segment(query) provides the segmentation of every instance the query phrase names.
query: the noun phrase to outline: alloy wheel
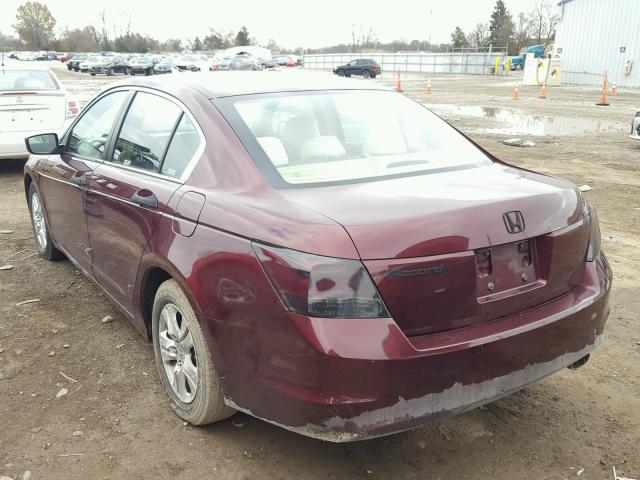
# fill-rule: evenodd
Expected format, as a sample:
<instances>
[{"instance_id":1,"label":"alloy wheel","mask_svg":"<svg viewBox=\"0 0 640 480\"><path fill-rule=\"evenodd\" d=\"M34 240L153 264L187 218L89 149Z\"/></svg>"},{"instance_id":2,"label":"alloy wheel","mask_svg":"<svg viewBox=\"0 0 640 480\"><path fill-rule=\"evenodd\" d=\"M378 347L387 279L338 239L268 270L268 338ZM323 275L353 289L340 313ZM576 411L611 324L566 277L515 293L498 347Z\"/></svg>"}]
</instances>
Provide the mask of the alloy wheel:
<instances>
[{"instance_id":1,"label":"alloy wheel","mask_svg":"<svg viewBox=\"0 0 640 480\"><path fill-rule=\"evenodd\" d=\"M160 316L158 334L160 352L165 373L173 392L180 401L186 404L193 402L197 391L199 380L199 374L198 363L193 338L186 321L177 306L172 303L168 303L162 309Z\"/></svg>"},{"instance_id":2,"label":"alloy wheel","mask_svg":"<svg viewBox=\"0 0 640 480\"><path fill-rule=\"evenodd\" d=\"M34 192L31 198L31 212L34 229L37 241L42 250L45 250L47 246L47 228L43 209L38 194Z\"/></svg>"}]
</instances>

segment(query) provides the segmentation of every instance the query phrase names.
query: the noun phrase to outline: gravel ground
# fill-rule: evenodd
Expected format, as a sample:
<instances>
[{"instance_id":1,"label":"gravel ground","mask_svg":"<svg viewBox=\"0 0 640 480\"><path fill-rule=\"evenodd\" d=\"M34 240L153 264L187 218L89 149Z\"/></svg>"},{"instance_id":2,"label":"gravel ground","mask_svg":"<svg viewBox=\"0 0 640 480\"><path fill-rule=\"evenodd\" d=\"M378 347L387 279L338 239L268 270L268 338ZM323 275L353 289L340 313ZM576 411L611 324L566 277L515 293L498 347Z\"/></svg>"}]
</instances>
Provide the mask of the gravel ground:
<instances>
[{"instance_id":1,"label":"gravel ground","mask_svg":"<svg viewBox=\"0 0 640 480\"><path fill-rule=\"evenodd\" d=\"M610 107L595 107L599 91L585 88L550 88L548 100L539 100L537 87L521 87L521 100L510 100L519 77L431 76L432 95L425 94L427 78L409 74L402 79L405 93L430 106L496 156L517 165L565 177L593 189L586 194L599 211L605 249L615 273L606 343L579 371L567 370L486 407L408 432L361 443L336 445L302 437L242 414L203 429L187 426L170 411L157 374L152 349L96 287L67 261L51 263L36 257L21 179L23 161L0 161L0 230L11 230L0 234L0 265L11 264L14 269L0 271L0 476L39 479L168 478L269 479L386 478L409 479L570 479L612 479L612 465L624 476L640 478L640 330L638 326L640 277L640 144L626 137L632 115L640 106L640 92L620 91ZM119 77L109 78L70 73L54 64L67 88L83 100ZM500 142L515 135L536 145L528 148L509 147ZM396 80L389 76L376 81L392 84ZM32 298L39 302L16 305ZM114 320L101 322L109 314Z\"/></svg>"}]
</instances>

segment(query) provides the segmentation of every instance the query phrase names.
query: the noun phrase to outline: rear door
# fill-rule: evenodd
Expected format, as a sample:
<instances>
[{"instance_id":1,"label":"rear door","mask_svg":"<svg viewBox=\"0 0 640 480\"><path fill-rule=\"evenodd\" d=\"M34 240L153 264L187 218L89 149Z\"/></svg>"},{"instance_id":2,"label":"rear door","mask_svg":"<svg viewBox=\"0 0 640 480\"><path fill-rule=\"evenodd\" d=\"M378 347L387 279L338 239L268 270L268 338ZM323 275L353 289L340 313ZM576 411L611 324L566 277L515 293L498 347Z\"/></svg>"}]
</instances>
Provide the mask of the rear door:
<instances>
[{"instance_id":1,"label":"rear door","mask_svg":"<svg viewBox=\"0 0 640 480\"><path fill-rule=\"evenodd\" d=\"M133 294L139 261L143 253L148 239L174 193L183 182L182 177L184 170L176 167L173 159L175 147L169 148L171 139L183 122L184 109L177 102L166 96L145 91L137 91L110 147L108 160L94 171L87 195L88 230L93 253L92 269L96 278L115 301L129 313L133 311Z\"/></svg>"}]
</instances>

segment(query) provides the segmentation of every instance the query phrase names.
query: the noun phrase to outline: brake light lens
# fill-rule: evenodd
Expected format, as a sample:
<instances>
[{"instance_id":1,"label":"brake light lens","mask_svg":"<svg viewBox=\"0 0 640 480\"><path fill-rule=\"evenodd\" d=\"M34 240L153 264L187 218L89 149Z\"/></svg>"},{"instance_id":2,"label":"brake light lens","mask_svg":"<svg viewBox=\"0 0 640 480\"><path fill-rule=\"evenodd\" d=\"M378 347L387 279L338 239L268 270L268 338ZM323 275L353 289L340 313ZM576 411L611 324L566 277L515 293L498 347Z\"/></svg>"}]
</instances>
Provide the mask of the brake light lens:
<instances>
[{"instance_id":1,"label":"brake light lens","mask_svg":"<svg viewBox=\"0 0 640 480\"><path fill-rule=\"evenodd\" d=\"M591 231L590 232L590 236L588 249L587 253L586 260L590 262L595 260L598 256L601 250L601 235L598 218L595 210L592 206L588 205L589 218Z\"/></svg>"},{"instance_id":2,"label":"brake light lens","mask_svg":"<svg viewBox=\"0 0 640 480\"><path fill-rule=\"evenodd\" d=\"M66 118L68 119L75 118L78 114L80 109L78 104L76 101L68 100L67 103L67 109Z\"/></svg>"},{"instance_id":3,"label":"brake light lens","mask_svg":"<svg viewBox=\"0 0 640 480\"><path fill-rule=\"evenodd\" d=\"M252 247L288 311L309 316L327 318L378 318L390 316L369 274L360 261L325 257L274 246L270 246L254 242Z\"/></svg>"}]
</instances>

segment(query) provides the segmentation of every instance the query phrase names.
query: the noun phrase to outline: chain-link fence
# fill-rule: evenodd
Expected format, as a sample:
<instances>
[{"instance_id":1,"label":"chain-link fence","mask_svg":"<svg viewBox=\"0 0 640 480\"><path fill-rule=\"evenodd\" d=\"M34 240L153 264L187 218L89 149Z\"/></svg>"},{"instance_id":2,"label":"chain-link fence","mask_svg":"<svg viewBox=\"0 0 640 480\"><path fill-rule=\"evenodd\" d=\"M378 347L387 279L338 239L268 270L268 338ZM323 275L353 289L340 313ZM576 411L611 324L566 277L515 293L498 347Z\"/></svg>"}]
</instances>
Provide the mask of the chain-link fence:
<instances>
[{"instance_id":1,"label":"chain-link fence","mask_svg":"<svg viewBox=\"0 0 640 480\"><path fill-rule=\"evenodd\" d=\"M432 73L471 74L485 75L493 74L497 57L502 65L507 54L503 52L449 52L447 53L425 53L369 54L365 53L355 54L322 54L304 55L303 60L304 68L311 69L333 69L338 66L343 65L354 59L361 58L374 59L380 66L382 71L393 72L399 70L403 72Z\"/></svg>"}]
</instances>

